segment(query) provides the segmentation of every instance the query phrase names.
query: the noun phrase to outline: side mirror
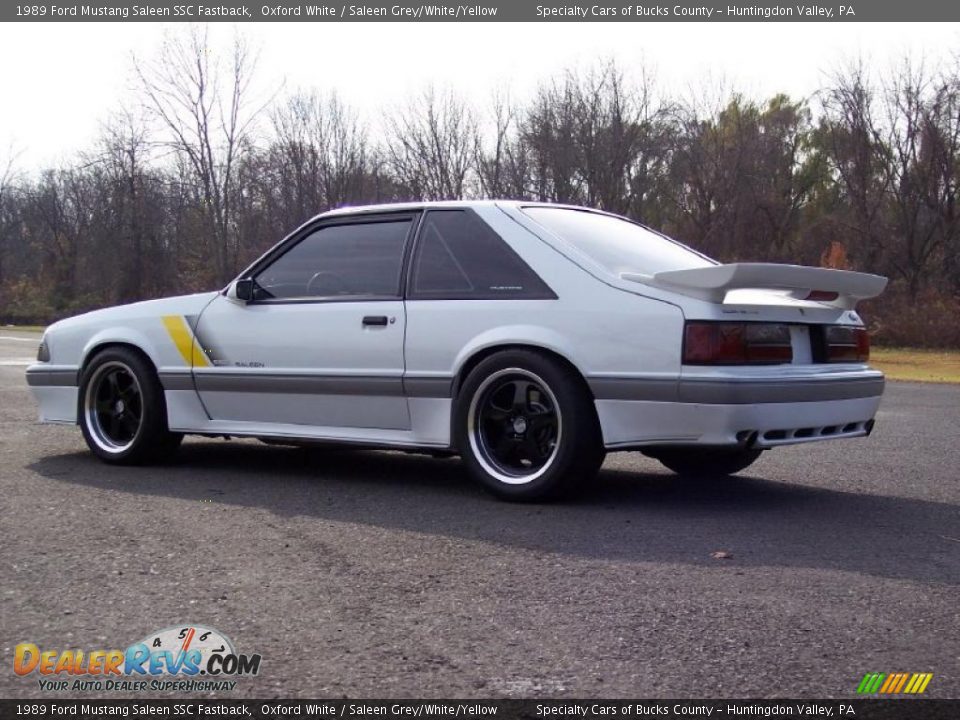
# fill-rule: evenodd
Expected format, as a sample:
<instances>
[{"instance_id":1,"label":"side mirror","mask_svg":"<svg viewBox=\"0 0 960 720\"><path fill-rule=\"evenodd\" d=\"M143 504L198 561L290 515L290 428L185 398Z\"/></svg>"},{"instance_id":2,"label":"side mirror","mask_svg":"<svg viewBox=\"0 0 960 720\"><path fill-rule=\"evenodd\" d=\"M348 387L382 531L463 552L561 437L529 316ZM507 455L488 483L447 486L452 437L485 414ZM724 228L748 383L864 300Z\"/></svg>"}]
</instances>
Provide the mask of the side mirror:
<instances>
[{"instance_id":1,"label":"side mirror","mask_svg":"<svg viewBox=\"0 0 960 720\"><path fill-rule=\"evenodd\" d=\"M237 280L234 286L234 293L237 299L244 302L249 302L253 299L255 283L252 278L242 278L244 279Z\"/></svg>"}]
</instances>

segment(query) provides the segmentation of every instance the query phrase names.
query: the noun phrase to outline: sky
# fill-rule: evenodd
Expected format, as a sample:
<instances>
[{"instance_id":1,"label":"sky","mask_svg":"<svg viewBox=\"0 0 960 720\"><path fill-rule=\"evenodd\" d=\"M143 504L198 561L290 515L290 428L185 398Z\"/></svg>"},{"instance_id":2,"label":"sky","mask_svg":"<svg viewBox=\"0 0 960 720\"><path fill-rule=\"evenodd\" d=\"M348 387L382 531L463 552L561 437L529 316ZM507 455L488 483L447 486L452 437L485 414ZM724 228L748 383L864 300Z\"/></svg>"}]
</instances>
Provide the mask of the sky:
<instances>
[{"instance_id":1,"label":"sky","mask_svg":"<svg viewBox=\"0 0 960 720\"><path fill-rule=\"evenodd\" d=\"M212 24L213 43L226 45L238 30L259 46L258 89L268 95L277 88L335 90L373 123L380 109L398 107L427 84L452 87L480 106L498 89L508 88L511 96L520 100L565 68L585 68L603 59L613 59L628 72L642 65L652 70L665 94L678 95L718 79L752 97L766 97L778 91L805 98L818 88L832 69L860 57L880 74L905 53L933 64L949 62L960 48L960 25L947 23L538 23L304 23ZM186 27L162 23L7 23L0 26L0 98L0 165L13 149L22 172L66 161L95 140L102 123L120 108L136 106L131 58L134 53L149 59L166 34Z\"/></svg>"}]
</instances>

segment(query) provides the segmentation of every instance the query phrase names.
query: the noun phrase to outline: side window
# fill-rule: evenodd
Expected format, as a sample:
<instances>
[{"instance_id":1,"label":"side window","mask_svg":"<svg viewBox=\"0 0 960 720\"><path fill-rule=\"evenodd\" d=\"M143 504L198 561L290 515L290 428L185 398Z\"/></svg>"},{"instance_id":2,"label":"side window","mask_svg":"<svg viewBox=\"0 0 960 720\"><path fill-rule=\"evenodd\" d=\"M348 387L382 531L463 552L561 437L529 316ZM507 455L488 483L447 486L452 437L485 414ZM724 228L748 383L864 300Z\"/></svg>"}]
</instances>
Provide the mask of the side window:
<instances>
[{"instance_id":1,"label":"side window","mask_svg":"<svg viewBox=\"0 0 960 720\"><path fill-rule=\"evenodd\" d=\"M428 299L552 299L556 296L536 274L485 222L472 212L461 210L437 210L428 212L423 224L413 265L410 292L411 298Z\"/></svg>"},{"instance_id":2,"label":"side window","mask_svg":"<svg viewBox=\"0 0 960 720\"><path fill-rule=\"evenodd\" d=\"M404 246L412 221L411 217L400 220L333 225L322 227L306 237L255 276L257 286L255 299L293 299L378 296L399 296Z\"/></svg>"}]
</instances>

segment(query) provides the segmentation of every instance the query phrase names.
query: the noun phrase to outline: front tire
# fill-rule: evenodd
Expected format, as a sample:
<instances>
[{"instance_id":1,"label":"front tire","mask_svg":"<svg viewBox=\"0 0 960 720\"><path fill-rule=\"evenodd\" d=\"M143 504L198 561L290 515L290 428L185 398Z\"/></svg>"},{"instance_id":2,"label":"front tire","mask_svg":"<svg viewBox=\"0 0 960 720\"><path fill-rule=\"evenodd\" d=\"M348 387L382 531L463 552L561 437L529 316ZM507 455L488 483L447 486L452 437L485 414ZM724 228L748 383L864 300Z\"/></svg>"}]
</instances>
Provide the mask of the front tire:
<instances>
[{"instance_id":1,"label":"front tire","mask_svg":"<svg viewBox=\"0 0 960 720\"><path fill-rule=\"evenodd\" d=\"M513 350L500 352L482 361L470 372L459 391L456 402L455 441L472 476L499 498L513 500L537 500L569 493L583 487L594 477L604 458L602 438L592 399L584 383L573 370L557 361L532 351Z\"/></svg>"},{"instance_id":2,"label":"front tire","mask_svg":"<svg viewBox=\"0 0 960 720\"><path fill-rule=\"evenodd\" d=\"M747 468L759 458L763 451L761 450L738 448L667 448L646 453L659 461L670 470L681 476L697 476L702 477L731 475Z\"/></svg>"},{"instance_id":3,"label":"front tire","mask_svg":"<svg viewBox=\"0 0 960 720\"><path fill-rule=\"evenodd\" d=\"M90 450L102 460L112 464L139 464L164 460L174 453L182 440L182 434L172 433L168 430L165 402L162 388L152 365L134 350L123 347L112 347L97 353L89 362L82 373L79 397L79 420L84 438Z\"/></svg>"}]
</instances>

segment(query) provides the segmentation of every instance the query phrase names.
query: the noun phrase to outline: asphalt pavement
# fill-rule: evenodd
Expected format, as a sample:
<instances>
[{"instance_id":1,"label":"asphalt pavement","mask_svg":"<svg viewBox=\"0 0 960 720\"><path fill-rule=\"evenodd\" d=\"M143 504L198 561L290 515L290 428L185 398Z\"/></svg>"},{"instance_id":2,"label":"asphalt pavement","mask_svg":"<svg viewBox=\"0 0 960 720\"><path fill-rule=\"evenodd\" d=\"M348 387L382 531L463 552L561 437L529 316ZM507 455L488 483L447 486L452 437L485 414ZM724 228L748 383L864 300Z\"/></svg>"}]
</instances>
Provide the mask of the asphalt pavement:
<instances>
[{"instance_id":1,"label":"asphalt pavement","mask_svg":"<svg viewBox=\"0 0 960 720\"><path fill-rule=\"evenodd\" d=\"M35 674L20 678L11 671L15 644L32 641L44 649L121 649L160 628L192 622L214 627L232 639L238 651L263 655L259 676L240 679L228 697L607 697L851 697L866 672L934 672L927 696L960 698L960 386L889 383L873 436L775 449L732 480L680 480L638 452L610 455L591 493L574 503L517 506L494 500L468 480L459 460L367 450L281 448L254 441L187 439L175 464L126 469L104 465L87 452L78 428L39 425L23 374L40 336L0 329L0 697L42 697Z\"/></svg>"}]
</instances>

